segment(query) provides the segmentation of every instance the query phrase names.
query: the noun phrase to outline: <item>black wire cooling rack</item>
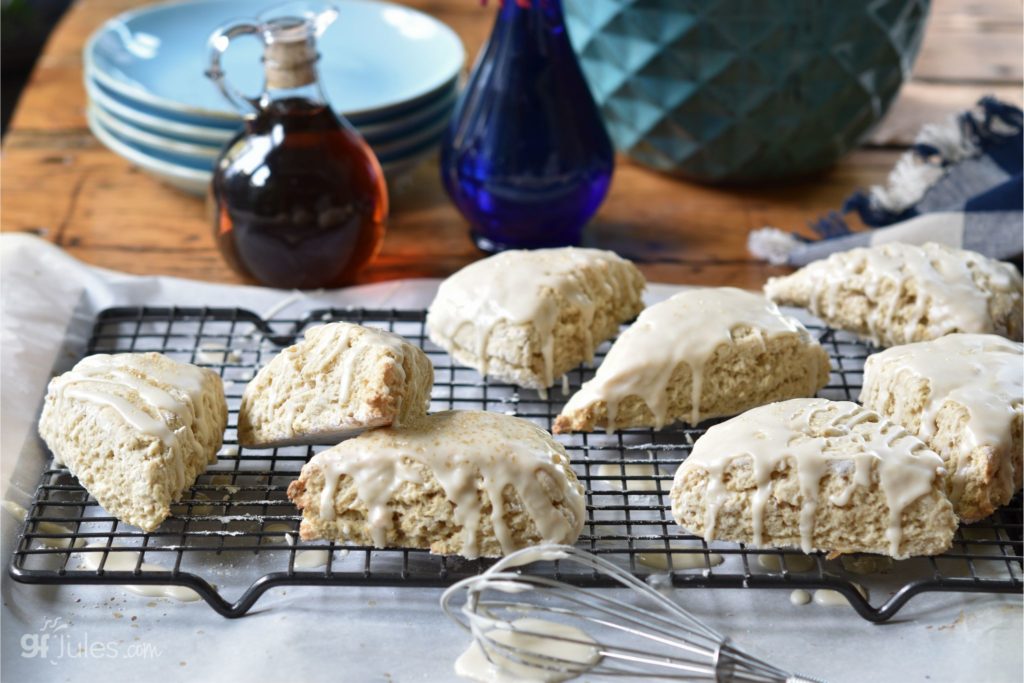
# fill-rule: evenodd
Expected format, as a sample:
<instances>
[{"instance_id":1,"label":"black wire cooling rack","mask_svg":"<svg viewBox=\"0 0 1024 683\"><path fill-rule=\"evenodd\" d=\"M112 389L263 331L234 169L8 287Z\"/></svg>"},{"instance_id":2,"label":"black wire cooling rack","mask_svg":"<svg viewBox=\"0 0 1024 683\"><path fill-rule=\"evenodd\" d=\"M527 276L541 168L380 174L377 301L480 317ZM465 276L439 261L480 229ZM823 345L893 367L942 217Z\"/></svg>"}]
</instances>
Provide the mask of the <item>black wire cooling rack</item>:
<instances>
[{"instance_id":1,"label":"black wire cooling rack","mask_svg":"<svg viewBox=\"0 0 1024 683\"><path fill-rule=\"evenodd\" d=\"M238 449L235 428L238 404L246 381L285 345L292 344L310 325L341 320L392 330L421 346L433 360L436 376L431 409L482 409L526 417L549 429L565 398L557 386L545 400L535 392L484 380L474 371L459 367L424 336L425 311L328 309L312 311L300 319L266 320L243 309L188 308L116 308L99 314L87 353L153 351L218 370L223 377L230 410L229 424L220 457L172 510L172 516L154 532L145 533L106 514L63 466L51 464L42 474L9 566L12 578L25 583L187 587L227 618L242 616L269 588L290 585L446 586L486 568L488 561L435 556L421 550L372 548L298 540L299 513L286 498L286 487L317 448ZM699 428L635 429L612 434L581 434L561 438L586 489L588 520L577 545L617 563L641 577L666 574L676 587L838 590L864 619L879 622L889 619L913 596L928 591L1009 593L1022 591L1021 498L983 522L959 529L953 548L942 556L893 563L883 558L854 555L836 559L722 542L707 543L682 531L672 520L668 496L673 474L707 424ZM856 400L868 347L841 333L811 325L833 359L831 381L819 396ZM572 573L555 562L537 565L532 569L584 587L616 585L598 573ZM594 371L582 367L569 373L569 391L578 388ZM598 351L598 362L608 348L608 342Z\"/></svg>"}]
</instances>

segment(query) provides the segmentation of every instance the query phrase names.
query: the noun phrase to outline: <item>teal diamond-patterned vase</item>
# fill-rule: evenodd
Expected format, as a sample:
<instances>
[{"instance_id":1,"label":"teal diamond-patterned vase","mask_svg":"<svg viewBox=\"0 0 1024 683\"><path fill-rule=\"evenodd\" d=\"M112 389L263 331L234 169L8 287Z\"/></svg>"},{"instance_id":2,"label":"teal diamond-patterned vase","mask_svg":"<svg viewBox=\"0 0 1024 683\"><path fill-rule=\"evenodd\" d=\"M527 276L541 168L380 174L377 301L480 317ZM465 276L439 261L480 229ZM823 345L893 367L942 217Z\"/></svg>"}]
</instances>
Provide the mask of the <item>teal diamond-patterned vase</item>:
<instances>
[{"instance_id":1,"label":"teal diamond-patterned vase","mask_svg":"<svg viewBox=\"0 0 1024 683\"><path fill-rule=\"evenodd\" d=\"M804 174L825 168L857 144L885 113L908 74L919 49L930 0L565 0L569 34L616 146L637 161L656 169L707 182L744 182Z\"/></svg>"}]
</instances>

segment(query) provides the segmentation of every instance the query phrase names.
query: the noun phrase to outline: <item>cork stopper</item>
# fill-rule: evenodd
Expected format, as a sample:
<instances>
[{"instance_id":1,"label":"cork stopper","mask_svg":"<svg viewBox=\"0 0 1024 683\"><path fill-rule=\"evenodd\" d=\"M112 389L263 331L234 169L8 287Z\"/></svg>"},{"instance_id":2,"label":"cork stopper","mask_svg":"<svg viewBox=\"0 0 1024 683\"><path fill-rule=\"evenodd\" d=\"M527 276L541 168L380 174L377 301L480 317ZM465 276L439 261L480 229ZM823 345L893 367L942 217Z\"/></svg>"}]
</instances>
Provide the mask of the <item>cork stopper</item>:
<instances>
[{"instance_id":1,"label":"cork stopper","mask_svg":"<svg viewBox=\"0 0 1024 683\"><path fill-rule=\"evenodd\" d=\"M318 57L314 36L305 23L300 20L281 20L277 25L272 27L268 34L264 54L264 67L267 89L289 89L301 87L316 82L317 78L315 67Z\"/></svg>"}]
</instances>

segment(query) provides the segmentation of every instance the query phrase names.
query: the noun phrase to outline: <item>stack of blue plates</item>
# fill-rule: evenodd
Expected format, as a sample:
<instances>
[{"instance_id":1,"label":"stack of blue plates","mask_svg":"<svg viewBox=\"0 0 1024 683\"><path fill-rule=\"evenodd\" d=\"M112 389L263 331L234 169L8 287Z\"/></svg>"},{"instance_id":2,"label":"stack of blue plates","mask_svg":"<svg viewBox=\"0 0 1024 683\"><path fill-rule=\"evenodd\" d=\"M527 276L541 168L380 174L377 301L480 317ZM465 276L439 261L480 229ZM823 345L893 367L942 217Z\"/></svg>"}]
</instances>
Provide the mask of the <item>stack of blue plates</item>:
<instances>
[{"instance_id":1,"label":"stack of blue plates","mask_svg":"<svg viewBox=\"0 0 1024 683\"><path fill-rule=\"evenodd\" d=\"M120 15L104 24L88 41L84 54L89 126L95 135L111 150L172 185L197 194L205 193L219 149L242 128L242 118L205 76L208 38L215 29L234 20L242 21L280 3L280 0L192 0L147 7ZM319 40L321 80L329 102L359 130L376 153L389 180L409 170L435 151L455 105L464 49L452 30L426 14L393 4L368 0L338 0L339 16ZM255 97L262 86L261 44L255 39L235 40L222 62L229 81L238 89Z\"/></svg>"}]
</instances>

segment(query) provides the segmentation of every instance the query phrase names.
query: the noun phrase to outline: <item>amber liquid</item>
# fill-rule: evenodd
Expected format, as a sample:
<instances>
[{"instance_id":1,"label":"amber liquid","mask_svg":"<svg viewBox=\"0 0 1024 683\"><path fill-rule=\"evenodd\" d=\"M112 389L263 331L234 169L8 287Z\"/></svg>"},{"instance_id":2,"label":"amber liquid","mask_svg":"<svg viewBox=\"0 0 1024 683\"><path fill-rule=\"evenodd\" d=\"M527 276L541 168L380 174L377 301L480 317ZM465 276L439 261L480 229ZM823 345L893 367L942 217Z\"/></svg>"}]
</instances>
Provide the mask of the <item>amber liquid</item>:
<instances>
[{"instance_id":1,"label":"amber liquid","mask_svg":"<svg viewBox=\"0 0 1024 683\"><path fill-rule=\"evenodd\" d=\"M304 289L350 284L360 269L379 251L387 212L387 192L381 168L364 140L335 116L328 106L294 98L270 102L225 149L217 164L211 188L217 243L229 264L238 272L267 286Z\"/></svg>"}]
</instances>

